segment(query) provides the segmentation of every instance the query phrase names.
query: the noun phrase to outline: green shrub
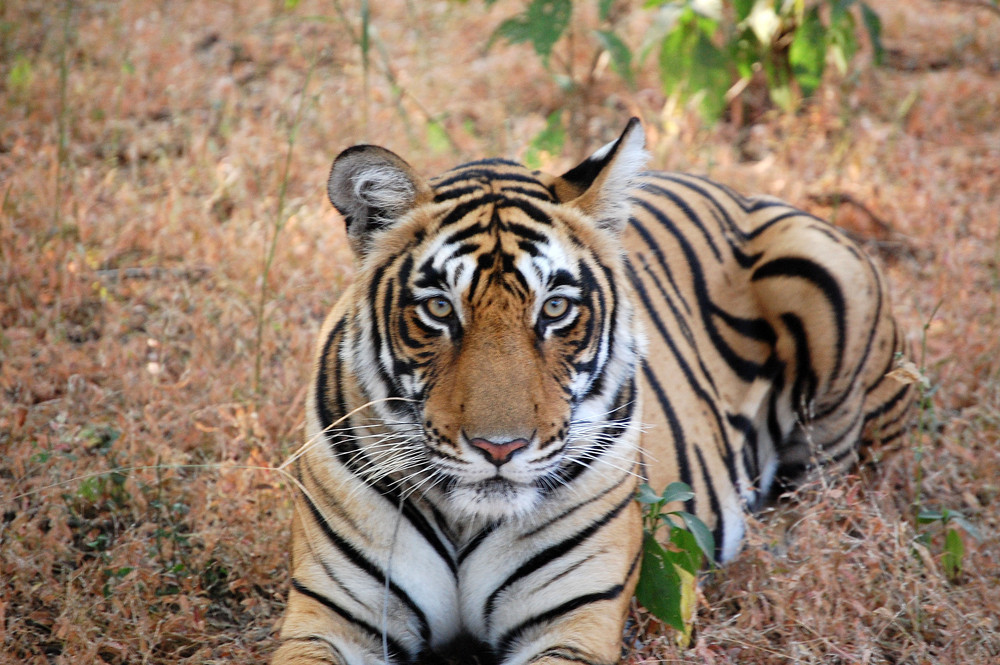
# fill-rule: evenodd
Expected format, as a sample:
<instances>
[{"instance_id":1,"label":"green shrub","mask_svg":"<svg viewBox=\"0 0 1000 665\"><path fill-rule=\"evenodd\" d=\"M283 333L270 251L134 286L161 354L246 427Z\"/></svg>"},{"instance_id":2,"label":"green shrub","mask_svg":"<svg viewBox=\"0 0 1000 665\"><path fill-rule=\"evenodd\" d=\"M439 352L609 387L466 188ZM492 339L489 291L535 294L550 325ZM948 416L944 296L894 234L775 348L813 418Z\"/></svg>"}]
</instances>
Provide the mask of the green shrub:
<instances>
[{"instance_id":1,"label":"green shrub","mask_svg":"<svg viewBox=\"0 0 1000 665\"><path fill-rule=\"evenodd\" d=\"M660 78L664 91L696 105L706 121L720 120L729 105L738 102L752 80L763 79L772 104L788 112L797 109L803 99L812 96L820 86L828 61L843 75L848 73L849 64L859 47L859 20L872 45L876 65L882 60L881 23L875 11L863 0L738 0L648 0L643 9L657 13L637 57L615 28L614 0L597 0L600 26L591 32L598 48L608 51L614 68L630 86L634 84L634 66L657 48ZM573 0L530 0L522 12L500 23L489 43L502 39L510 43L530 43L547 68L555 46L570 28Z\"/></svg>"}]
</instances>

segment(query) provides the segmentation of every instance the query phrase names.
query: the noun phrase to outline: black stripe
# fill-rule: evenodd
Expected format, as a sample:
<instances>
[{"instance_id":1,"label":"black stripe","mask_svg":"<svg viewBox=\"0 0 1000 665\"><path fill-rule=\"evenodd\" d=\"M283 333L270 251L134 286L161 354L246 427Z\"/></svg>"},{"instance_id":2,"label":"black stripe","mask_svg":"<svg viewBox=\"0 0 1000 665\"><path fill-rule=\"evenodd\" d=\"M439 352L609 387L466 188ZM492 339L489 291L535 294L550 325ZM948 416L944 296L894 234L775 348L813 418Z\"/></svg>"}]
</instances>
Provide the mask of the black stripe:
<instances>
[{"instance_id":1,"label":"black stripe","mask_svg":"<svg viewBox=\"0 0 1000 665\"><path fill-rule=\"evenodd\" d=\"M911 384L905 384L896 392L888 400L884 401L875 408L865 414L864 419L865 424L889 412L902 400L907 397L912 389ZM905 408L902 413L897 419L907 416Z\"/></svg>"},{"instance_id":2,"label":"black stripe","mask_svg":"<svg viewBox=\"0 0 1000 665\"><path fill-rule=\"evenodd\" d=\"M514 186L505 186L503 190L506 195L519 195L547 202L555 202L550 192L539 183L538 187L529 189L524 187Z\"/></svg>"},{"instance_id":3,"label":"black stripe","mask_svg":"<svg viewBox=\"0 0 1000 665\"><path fill-rule=\"evenodd\" d=\"M735 487L737 483L737 476L735 470L735 454L726 429L723 424L723 419L719 409L720 405L718 399L709 394L696 378L693 371L686 360L681 354L671 335L643 289L636 287L635 292L639 295L646 310L649 319L674 357L687 383L697 398L701 400L714 419L717 431L721 437L726 451L722 456L730 475L730 481ZM633 283L637 283L637 278L633 269L630 274ZM678 448L685 445L684 439L676 439ZM697 349L691 349L692 353L697 353Z\"/></svg>"},{"instance_id":4,"label":"black stripe","mask_svg":"<svg viewBox=\"0 0 1000 665\"><path fill-rule=\"evenodd\" d=\"M465 195L482 191L483 188L481 184L475 184L463 187L458 187L445 191L440 191L435 194L434 201L435 203L439 203L459 198Z\"/></svg>"},{"instance_id":5,"label":"black stripe","mask_svg":"<svg viewBox=\"0 0 1000 665\"><path fill-rule=\"evenodd\" d=\"M698 460L702 475L702 479L707 490L711 512L716 516L716 524L713 533L715 544L715 561L721 562L722 549L724 541L724 520L718 495L713 482L714 475L709 473L702 451L702 442L697 442L692 447ZM696 501L700 500L700 496L695 496ZM730 475L731 479L733 475L732 469ZM733 455L726 455L730 459ZM735 489L735 482L732 483Z\"/></svg>"},{"instance_id":6,"label":"black stripe","mask_svg":"<svg viewBox=\"0 0 1000 665\"><path fill-rule=\"evenodd\" d=\"M740 379L748 383L754 379L760 370L760 364L741 356L732 349L718 330L712 318L713 311L717 309L712 300L698 254L688 241L686 237L663 212L647 201L636 199L635 204L643 208L673 236L683 253L690 272L693 291L698 304L698 309L704 329L717 352ZM647 308L652 309L647 303Z\"/></svg>"},{"instance_id":7,"label":"black stripe","mask_svg":"<svg viewBox=\"0 0 1000 665\"><path fill-rule=\"evenodd\" d=\"M295 642L320 644L330 650L334 657L323 659L327 662L337 665L345 665L349 662L343 655L333 642L326 638L318 635L311 635L307 636L296 636L280 638L280 644Z\"/></svg>"},{"instance_id":8,"label":"black stripe","mask_svg":"<svg viewBox=\"0 0 1000 665\"><path fill-rule=\"evenodd\" d=\"M514 642L531 628L550 621L587 605L606 600L613 600L621 596L624 590L624 584L620 584L611 587L603 591L582 595L567 601L553 608L526 620L506 633L498 642L497 650L505 656L509 655ZM642 555L642 551L640 547L635 553L625 578L626 581L630 580L637 569ZM576 648L567 647L577 653L581 653ZM561 647L550 647L550 649L556 649Z\"/></svg>"},{"instance_id":9,"label":"black stripe","mask_svg":"<svg viewBox=\"0 0 1000 665\"><path fill-rule=\"evenodd\" d=\"M751 483L756 485L759 479L760 464L757 435L757 430L753 422L743 414L737 413L727 413L727 419L730 425L743 437L743 454L744 466Z\"/></svg>"},{"instance_id":10,"label":"black stripe","mask_svg":"<svg viewBox=\"0 0 1000 665\"><path fill-rule=\"evenodd\" d=\"M687 201L675 192L656 185L648 185L640 191L652 193L668 200L681 210L689 223L699 230L705 241L718 263L723 261L722 255L711 234L702 220L692 208ZM641 199L635 200L645 207L649 206L648 202Z\"/></svg>"},{"instance_id":11,"label":"black stripe","mask_svg":"<svg viewBox=\"0 0 1000 665\"><path fill-rule=\"evenodd\" d=\"M309 509L315 522L321 529L325 537L357 568L361 570L376 581L380 585L385 586L387 582L383 571L360 551L334 531L308 495L301 492L302 500ZM430 629L425 615L405 591L400 588L395 582L388 580L388 589L414 614L420 626L419 632L423 640L427 641L430 636Z\"/></svg>"},{"instance_id":12,"label":"black stripe","mask_svg":"<svg viewBox=\"0 0 1000 665\"><path fill-rule=\"evenodd\" d=\"M515 208L522 212L535 222L544 225L551 225L551 217L535 206L529 201L517 198L511 199L504 198L498 207L503 208Z\"/></svg>"},{"instance_id":13,"label":"black stripe","mask_svg":"<svg viewBox=\"0 0 1000 665\"><path fill-rule=\"evenodd\" d=\"M548 244L548 237L521 223L515 222L507 223L507 229L512 232L525 239L537 243Z\"/></svg>"},{"instance_id":14,"label":"black stripe","mask_svg":"<svg viewBox=\"0 0 1000 665\"><path fill-rule=\"evenodd\" d=\"M347 412L340 383L340 364L339 359L333 359L334 383L336 387L335 399L338 411L335 415L329 408L328 381L329 369L327 365L328 357L333 349L334 343L340 341L345 322L343 318L337 322L328 335L325 341L318 361L319 365L316 378L316 398L317 416L324 433L329 440L328 428L339 418ZM336 352L339 356L339 346Z\"/></svg>"},{"instance_id":15,"label":"black stripe","mask_svg":"<svg viewBox=\"0 0 1000 665\"><path fill-rule=\"evenodd\" d=\"M627 473L618 482L602 491L598 494L583 501L577 504L548 521L527 532L518 535L518 539L523 541L536 535L542 531L563 520L575 511L579 510L588 505L601 499L621 486L630 477Z\"/></svg>"},{"instance_id":16,"label":"black stripe","mask_svg":"<svg viewBox=\"0 0 1000 665\"><path fill-rule=\"evenodd\" d=\"M835 316L837 335L836 355L834 369L830 374L831 379L839 375L846 345L846 300L838 282L823 266L809 259L797 257L782 257L767 262L754 271L750 281L757 281L768 278L783 277L801 279L812 283L822 292Z\"/></svg>"},{"instance_id":17,"label":"black stripe","mask_svg":"<svg viewBox=\"0 0 1000 665\"><path fill-rule=\"evenodd\" d=\"M671 269L664 258L661 247L642 223L637 218L633 217L629 219L631 226L638 232L654 257L665 275L673 290L687 314L691 315L691 307L678 286ZM648 265L645 260L643 254L638 254L644 265Z\"/></svg>"},{"instance_id":18,"label":"black stripe","mask_svg":"<svg viewBox=\"0 0 1000 665\"><path fill-rule=\"evenodd\" d=\"M452 169L439 179L435 179L431 183L435 190L441 190L463 181L495 182L493 181L524 183L543 187L541 183L533 176L506 170L496 170L488 168L468 168L470 167L499 165L521 167L517 163L504 160L485 160L480 162L475 162L457 167Z\"/></svg>"},{"instance_id":19,"label":"black stripe","mask_svg":"<svg viewBox=\"0 0 1000 665\"><path fill-rule=\"evenodd\" d=\"M763 201L760 205L754 206L753 211L769 207L782 207L787 211L773 217L763 224L749 232L748 237L749 241L755 239L770 229L786 219L804 216L811 217L802 211L790 207L785 203Z\"/></svg>"},{"instance_id":20,"label":"black stripe","mask_svg":"<svg viewBox=\"0 0 1000 665\"><path fill-rule=\"evenodd\" d=\"M583 665L612 665L608 663L593 658L581 650L568 645L562 645L553 647L532 657L528 662L533 663L542 660L558 659L574 663L580 663Z\"/></svg>"},{"instance_id":21,"label":"black stripe","mask_svg":"<svg viewBox=\"0 0 1000 665\"><path fill-rule=\"evenodd\" d=\"M360 629L370 637L380 642L383 638L382 632L372 625L362 620L357 618L330 599L307 587L294 577L292 583L292 588L298 592L316 601L340 616L346 621ZM401 644L391 637L386 636L386 643L391 655L411 657Z\"/></svg>"},{"instance_id":22,"label":"black stripe","mask_svg":"<svg viewBox=\"0 0 1000 665\"><path fill-rule=\"evenodd\" d=\"M720 193L735 204L745 211L747 204L746 198L723 185L706 178L684 174L668 173L662 173L661 178L694 192L702 197L707 205L711 206L713 216L720 225L720 230L730 249L733 256L741 268L746 269L753 266L762 256L764 252L748 255L743 251L742 244L748 237L745 231L736 223L720 200ZM729 235L734 234L742 243L737 244ZM711 192L703 185L707 185L717 191Z\"/></svg>"},{"instance_id":23,"label":"black stripe","mask_svg":"<svg viewBox=\"0 0 1000 665\"><path fill-rule=\"evenodd\" d=\"M498 642L497 650L501 652L504 656L508 655L515 640L532 628L590 604L606 600L612 600L617 598L624 592L624 585L616 585L604 591L581 595L533 617L523 622L503 635Z\"/></svg>"},{"instance_id":24,"label":"black stripe","mask_svg":"<svg viewBox=\"0 0 1000 665\"><path fill-rule=\"evenodd\" d=\"M488 626L499 595L517 581L535 572L572 551L616 517L626 507L632 503L634 498L630 493L624 500L586 527L571 536L540 551L520 566L503 581L488 597L484 607L483 615Z\"/></svg>"},{"instance_id":25,"label":"black stripe","mask_svg":"<svg viewBox=\"0 0 1000 665\"><path fill-rule=\"evenodd\" d=\"M808 415L800 411L804 408L808 409L815 399L818 388L818 379L811 361L812 356L810 351L808 335L802 322L794 313L783 313L780 318L795 342L795 353L796 359L795 380L792 391L792 408L802 416Z\"/></svg>"},{"instance_id":26,"label":"black stripe","mask_svg":"<svg viewBox=\"0 0 1000 665\"><path fill-rule=\"evenodd\" d=\"M661 411L665 416L671 431L673 446L676 455L675 466L680 480L690 486L692 485L692 478L690 465L684 445L684 434L678 418L655 374L645 359L642 364L642 370L645 378L655 394ZM688 511L694 510L693 499L685 503Z\"/></svg>"},{"instance_id":27,"label":"black stripe","mask_svg":"<svg viewBox=\"0 0 1000 665\"><path fill-rule=\"evenodd\" d=\"M375 357L374 364L381 382L387 389L389 398L402 396L395 390L396 382L379 360L383 345L383 333L380 327L381 320L376 308L379 299L378 293L382 278L389 266L388 263L379 266L373 274L368 293L368 297L365 303L372 325L370 331L372 338L372 347ZM392 406L393 402L388 402L390 410L394 410Z\"/></svg>"},{"instance_id":28,"label":"black stripe","mask_svg":"<svg viewBox=\"0 0 1000 665\"><path fill-rule=\"evenodd\" d=\"M680 313L659 279L647 264L644 257L640 254L639 258L646 272L669 308L675 322L678 326L682 335L692 350L696 349L697 345L687 319ZM631 264L627 264L627 268L632 279L636 291L644 302L651 301L640 276ZM713 394L717 396L718 392L712 374L705 365L703 359L700 354L696 354L696 360L702 375L707 381L709 386L712 390Z\"/></svg>"},{"instance_id":29,"label":"black stripe","mask_svg":"<svg viewBox=\"0 0 1000 665\"><path fill-rule=\"evenodd\" d=\"M459 566L485 541L487 537L495 531L500 526L500 522L496 522L483 529L472 538L460 551L457 558L457 562Z\"/></svg>"},{"instance_id":30,"label":"black stripe","mask_svg":"<svg viewBox=\"0 0 1000 665\"><path fill-rule=\"evenodd\" d=\"M476 210L494 203L502 199L499 195L491 193L484 193L483 195L464 202L454 208L443 218L439 224L439 228L444 228L460 221Z\"/></svg>"}]
</instances>

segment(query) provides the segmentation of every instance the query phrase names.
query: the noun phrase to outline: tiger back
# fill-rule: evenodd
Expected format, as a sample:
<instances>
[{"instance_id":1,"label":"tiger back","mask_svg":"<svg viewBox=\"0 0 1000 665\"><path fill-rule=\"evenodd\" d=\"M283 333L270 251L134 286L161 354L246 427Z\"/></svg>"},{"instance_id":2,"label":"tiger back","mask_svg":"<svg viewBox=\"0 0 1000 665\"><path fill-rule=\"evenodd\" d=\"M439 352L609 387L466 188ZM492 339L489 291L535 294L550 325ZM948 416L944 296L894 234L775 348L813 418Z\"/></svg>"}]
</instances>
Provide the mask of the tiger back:
<instances>
[{"instance_id":1,"label":"tiger back","mask_svg":"<svg viewBox=\"0 0 1000 665\"><path fill-rule=\"evenodd\" d=\"M614 663L620 658L622 625L638 575L642 534L635 489L645 479L658 489L679 478L697 493L689 507L714 529L720 561L739 551L746 510L760 506L777 479L792 483L813 467L842 467L855 459L860 441L900 435L910 389L885 377L903 343L889 310L881 276L864 254L831 226L776 200L743 198L705 179L643 171L643 129L634 119L619 138L567 173L555 178L504 160L473 162L426 181L393 152L369 145L348 149L335 160L327 189L345 220L358 274L322 326L307 406L307 446L295 466L299 484L292 535L292 585L274 664L339 663Z\"/></svg>"}]
</instances>

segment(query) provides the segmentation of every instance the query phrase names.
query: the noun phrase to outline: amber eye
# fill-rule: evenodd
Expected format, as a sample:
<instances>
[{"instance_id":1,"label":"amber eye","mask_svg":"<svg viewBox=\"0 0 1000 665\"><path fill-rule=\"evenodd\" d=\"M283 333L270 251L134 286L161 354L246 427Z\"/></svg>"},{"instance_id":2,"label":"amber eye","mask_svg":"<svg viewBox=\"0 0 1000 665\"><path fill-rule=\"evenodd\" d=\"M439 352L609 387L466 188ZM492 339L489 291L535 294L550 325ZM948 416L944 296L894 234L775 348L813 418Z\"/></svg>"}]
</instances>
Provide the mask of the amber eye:
<instances>
[{"instance_id":1,"label":"amber eye","mask_svg":"<svg viewBox=\"0 0 1000 665\"><path fill-rule=\"evenodd\" d=\"M424 306L426 310L432 317L444 320L452 316L454 310L452 305L446 298L440 297L436 297L425 301Z\"/></svg>"},{"instance_id":2,"label":"amber eye","mask_svg":"<svg viewBox=\"0 0 1000 665\"><path fill-rule=\"evenodd\" d=\"M570 308L570 303L567 298L559 296L555 296L547 299L543 305L542 310L543 315L547 318L553 320L559 319L565 316L568 312Z\"/></svg>"}]
</instances>

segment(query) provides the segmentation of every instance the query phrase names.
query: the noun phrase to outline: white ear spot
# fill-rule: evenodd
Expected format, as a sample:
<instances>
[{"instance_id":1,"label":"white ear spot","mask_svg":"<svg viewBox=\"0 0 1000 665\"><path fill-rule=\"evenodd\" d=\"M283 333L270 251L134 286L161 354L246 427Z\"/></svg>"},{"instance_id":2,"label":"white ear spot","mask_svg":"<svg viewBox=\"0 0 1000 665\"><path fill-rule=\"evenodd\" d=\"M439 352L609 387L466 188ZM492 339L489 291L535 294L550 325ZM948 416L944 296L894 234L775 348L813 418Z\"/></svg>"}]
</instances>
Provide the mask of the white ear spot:
<instances>
[{"instance_id":1,"label":"white ear spot","mask_svg":"<svg viewBox=\"0 0 1000 665\"><path fill-rule=\"evenodd\" d=\"M349 239L356 254L363 255L369 248L375 234L395 224L420 201L430 197L430 189L405 161L390 151L376 146L363 145L349 148L341 153L334 161L327 184L328 196L334 207L344 216Z\"/></svg>"},{"instance_id":2,"label":"white ear spot","mask_svg":"<svg viewBox=\"0 0 1000 665\"><path fill-rule=\"evenodd\" d=\"M587 160L594 163L609 161L593 183L592 190L585 193L580 200L584 209L602 225L611 228L624 229L630 214L630 192L635 185L649 158L649 153L644 149L645 135L641 124L637 121L632 121L621 138L604 146Z\"/></svg>"},{"instance_id":3,"label":"white ear spot","mask_svg":"<svg viewBox=\"0 0 1000 665\"><path fill-rule=\"evenodd\" d=\"M647 164L650 156L644 147L645 141L645 134L641 124L636 123L633 129L624 137L623 142L609 166L607 177L602 187L604 198L612 200L623 200L627 204L628 191L633 187L636 180ZM602 158L614 148L616 141L603 146L593 157Z\"/></svg>"},{"instance_id":4,"label":"white ear spot","mask_svg":"<svg viewBox=\"0 0 1000 665\"><path fill-rule=\"evenodd\" d=\"M389 166L374 166L360 171L352 176L351 183L354 194L357 199L366 203L369 208L376 212L375 223L390 221L405 212L413 203L416 197L416 189L411 179L400 169Z\"/></svg>"}]
</instances>

